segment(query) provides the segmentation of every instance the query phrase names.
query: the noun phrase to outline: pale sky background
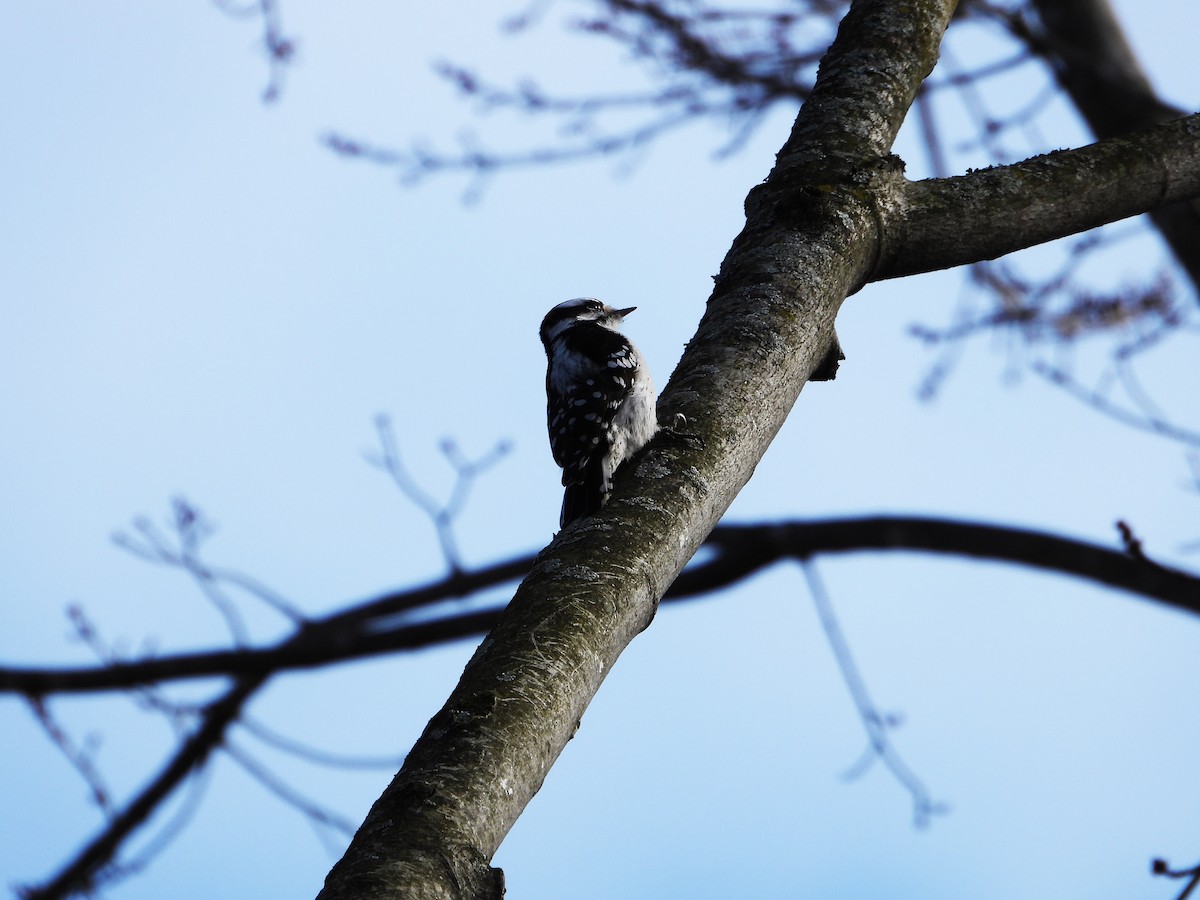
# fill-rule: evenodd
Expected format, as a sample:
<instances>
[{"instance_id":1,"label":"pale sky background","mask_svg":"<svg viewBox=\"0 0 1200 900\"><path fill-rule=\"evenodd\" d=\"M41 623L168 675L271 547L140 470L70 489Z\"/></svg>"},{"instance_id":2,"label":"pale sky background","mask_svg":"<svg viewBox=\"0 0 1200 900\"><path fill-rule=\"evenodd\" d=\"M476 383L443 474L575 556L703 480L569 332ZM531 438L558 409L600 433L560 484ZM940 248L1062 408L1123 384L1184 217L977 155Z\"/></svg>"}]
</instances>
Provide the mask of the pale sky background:
<instances>
[{"instance_id":1,"label":"pale sky background","mask_svg":"<svg viewBox=\"0 0 1200 900\"><path fill-rule=\"evenodd\" d=\"M442 58L475 66L498 80L529 75L565 92L633 85L639 76L603 41L564 37L552 20L518 37L500 35L495 5L283 2L285 28L301 45L278 105L259 102L266 76L253 24L230 21L207 2L11 0L0 7L0 99L5 177L0 183L0 579L0 664L88 664L89 652L70 638L64 608L79 602L108 638L129 653L206 648L226 640L220 620L181 575L137 561L108 540L139 514L165 519L171 496L185 495L219 525L209 560L244 569L312 612L440 576L444 565L428 522L362 459L380 411L395 417L406 462L431 491L451 484L436 444L452 435L471 456L509 439L514 452L478 484L457 536L469 565L539 549L554 533L560 492L545 438L539 319L554 302L585 294L640 308L626 325L664 385L696 323L722 257L741 225L744 194L766 174L795 112L780 108L733 158L713 161L723 134L704 124L660 141L626 174L609 161L500 175L471 207L454 175L405 188L385 169L335 158L316 138L329 129L399 147L418 136L446 145L471 128L498 146L524 146L547 125L497 116L480 119L429 71ZM782 566L719 598L665 610L620 660L549 779L498 853L513 898L1172 898L1177 886L1148 876L1152 856L1189 866L1200 856L1200 767L1196 763L1200 622L1128 596L1014 568L907 554L823 561L818 565L878 705L905 715L895 745L951 813L915 831L904 791L879 768L850 785L840 780L866 743L796 567ZM885 512L944 515L1044 529L1116 546L1115 519L1129 520L1154 557L1195 568L1200 506L1182 446L1117 425L1030 376L1012 375L1001 339L975 339L933 403L915 397L934 356L907 335L910 324L947 324L963 290L959 272L873 285L846 302L838 327L848 357L835 383L810 386L728 518L737 521ZM193 821L147 871L107 893L116 900L313 897L334 858L304 820L222 755ZM446 696L474 646L469 640L441 650L277 679L250 707L254 719L334 753L401 757ZM42 881L100 825L84 786L16 699L1 702L0 878L5 886ZM98 735L97 763L121 802L140 787L174 745L169 727L122 697L58 700L52 708L77 737ZM1200 8L1185 0L1156 4L1116 3L1161 95L1189 110L1200 106L1193 61ZM393 772L331 771L283 757L236 729L234 744L356 824ZM1179 423L1197 428L1195 342L1174 341L1142 373L1155 397ZM1121 245L1094 274L1108 288L1147 279L1163 253L1150 235ZM1050 147L1087 140L1058 106ZM985 60L996 47L979 35L954 46L959 61ZM914 178L926 173L924 156L908 131L897 146ZM282 622L250 611L260 641L279 635ZM174 696L209 697L208 683L174 690Z\"/></svg>"}]
</instances>

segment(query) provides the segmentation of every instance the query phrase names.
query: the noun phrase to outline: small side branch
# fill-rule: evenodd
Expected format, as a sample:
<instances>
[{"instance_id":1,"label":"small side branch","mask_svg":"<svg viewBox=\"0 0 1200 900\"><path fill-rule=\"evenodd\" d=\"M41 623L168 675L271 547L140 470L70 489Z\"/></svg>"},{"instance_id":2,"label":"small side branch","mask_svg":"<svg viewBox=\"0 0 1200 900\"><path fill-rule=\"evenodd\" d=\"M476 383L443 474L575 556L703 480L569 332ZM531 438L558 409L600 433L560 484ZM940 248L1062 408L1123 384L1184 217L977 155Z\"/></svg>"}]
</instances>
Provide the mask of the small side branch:
<instances>
[{"instance_id":1,"label":"small side branch","mask_svg":"<svg viewBox=\"0 0 1200 900\"><path fill-rule=\"evenodd\" d=\"M28 702L36 719L51 740L87 784L93 802L108 819L114 815L114 807L110 792L100 775L95 763L95 751L99 740L91 735L81 744L76 743L52 714L43 697L29 696Z\"/></svg>"},{"instance_id":2,"label":"small side branch","mask_svg":"<svg viewBox=\"0 0 1200 900\"><path fill-rule=\"evenodd\" d=\"M188 575L225 621L235 644L244 645L249 642L249 635L236 603L224 590L225 586L233 587L270 607L295 624L304 622L304 615L291 602L259 581L236 571L212 566L201 555L202 546L216 531L215 527L194 504L182 497L174 497L172 501L172 514L169 524L171 535L165 534L149 517L141 516L134 521L134 535L118 531L111 539L119 547L147 562L180 569Z\"/></svg>"},{"instance_id":3,"label":"small side branch","mask_svg":"<svg viewBox=\"0 0 1200 900\"><path fill-rule=\"evenodd\" d=\"M268 61L268 82L262 94L263 102L270 103L278 99L282 90L283 77L287 67L294 62L296 51L295 41L283 33L281 12L277 0L254 0L241 4L233 0L213 0L216 7L227 15L234 18L258 18L261 23L261 45Z\"/></svg>"},{"instance_id":4,"label":"small side branch","mask_svg":"<svg viewBox=\"0 0 1200 900\"><path fill-rule=\"evenodd\" d=\"M1044 362L1034 362L1031 367L1034 373L1100 413L1120 423L1200 449L1200 433L1177 425L1163 418L1149 399L1134 393L1139 408L1133 410L1115 401L1105 393L1081 384L1067 371ZM1128 386L1131 377L1127 372L1122 381Z\"/></svg>"},{"instance_id":5,"label":"small side branch","mask_svg":"<svg viewBox=\"0 0 1200 900\"><path fill-rule=\"evenodd\" d=\"M249 716L243 715L239 721L239 725L265 745L312 764L341 769L371 769L396 770L403 761L403 756L389 756L371 757L334 753L322 750L281 734Z\"/></svg>"},{"instance_id":6,"label":"small side branch","mask_svg":"<svg viewBox=\"0 0 1200 900\"><path fill-rule=\"evenodd\" d=\"M316 802L293 787L235 743L225 741L224 751L242 767L244 771L257 781L268 791L286 804L300 812L310 823L319 837L334 856L340 851L340 847L331 841L328 832L333 831L345 838L352 836L355 830L354 823Z\"/></svg>"},{"instance_id":7,"label":"small side branch","mask_svg":"<svg viewBox=\"0 0 1200 900\"><path fill-rule=\"evenodd\" d=\"M476 479L502 459L510 450L510 444L505 441L498 442L492 449L477 459L468 459L452 439L443 439L439 448L455 473L455 481L447 500L441 503L420 486L403 465L390 418L385 415L378 415L375 422L382 451L365 453L367 461L386 472L404 495L430 518L434 525L444 557L452 575L459 575L465 572L453 530L455 522L461 514Z\"/></svg>"},{"instance_id":8,"label":"small side branch","mask_svg":"<svg viewBox=\"0 0 1200 900\"><path fill-rule=\"evenodd\" d=\"M203 723L179 749L163 769L124 809L112 816L107 826L45 885L20 889L23 900L55 900L91 890L105 879L106 873L126 839L146 822L165 800L194 772L200 768L223 739L227 728L236 718L247 701L265 682L266 676L242 678L224 695L206 707L203 716Z\"/></svg>"},{"instance_id":9,"label":"small side branch","mask_svg":"<svg viewBox=\"0 0 1200 900\"><path fill-rule=\"evenodd\" d=\"M1171 869L1166 861L1162 859L1155 859L1152 863L1151 870L1154 875L1180 880L1187 880L1181 891L1177 896L1175 900L1187 900L1200 884L1200 865L1186 869L1176 870Z\"/></svg>"},{"instance_id":10,"label":"small side branch","mask_svg":"<svg viewBox=\"0 0 1200 900\"><path fill-rule=\"evenodd\" d=\"M894 717L883 715L871 698L837 618L823 581L819 576L814 563L802 559L802 569L822 627L867 734L869 746L862 759L845 774L848 779L860 777L875 759L880 761L909 794L912 801L914 825L919 828L927 827L933 815L947 812L946 806L933 800L927 787L902 758L889 737L889 729L895 726Z\"/></svg>"}]
</instances>

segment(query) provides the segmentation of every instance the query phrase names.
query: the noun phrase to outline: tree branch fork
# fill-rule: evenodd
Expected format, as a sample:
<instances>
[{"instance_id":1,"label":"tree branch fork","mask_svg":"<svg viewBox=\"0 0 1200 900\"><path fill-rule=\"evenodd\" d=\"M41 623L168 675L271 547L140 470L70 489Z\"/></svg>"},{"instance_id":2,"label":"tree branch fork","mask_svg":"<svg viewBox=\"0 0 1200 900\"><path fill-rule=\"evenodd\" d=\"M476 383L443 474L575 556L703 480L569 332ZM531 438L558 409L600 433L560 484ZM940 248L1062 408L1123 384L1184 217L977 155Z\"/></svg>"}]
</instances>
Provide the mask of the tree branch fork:
<instances>
[{"instance_id":1,"label":"tree branch fork","mask_svg":"<svg viewBox=\"0 0 1200 900\"><path fill-rule=\"evenodd\" d=\"M846 296L870 281L978 262L1200 194L1200 116L1185 117L1133 135L948 179L906 182L890 148L913 100L936 60L940 39L954 8L952 0L896 4L886 0L855 0L771 175L747 198L747 221L722 265L704 315L660 402L660 420L684 416L689 434L662 433L621 477L606 509L565 529L535 560L527 577L472 658L445 706L437 713L327 879L321 899L500 897L504 879L489 861L575 730L591 699L627 644L651 622L658 604L746 482L832 344L834 320ZM1139 559L1113 563L1111 570L1183 591L1185 609L1200 606L1194 580ZM293 645L276 648L285 667L313 649L314 628L303 626ZM358 652L386 644L365 616L354 624ZM263 676L242 675L238 685L252 685Z\"/></svg>"},{"instance_id":2,"label":"tree branch fork","mask_svg":"<svg viewBox=\"0 0 1200 900\"><path fill-rule=\"evenodd\" d=\"M938 44L955 6L950 0L897 4L881 0L853 2L772 174L748 199L746 224L721 266L704 317L660 400L660 421L682 415L690 433L685 440L669 432L654 440L600 513L571 525L541 554L496 626L479 647L442 711L436 715L328 878L319 900L409 897L496 897L503 879L486 864L537 789L621 651L652 619L660 599L740 491L832 343L834 319L846 296L867 281L981 260L1149 209L1173 198L1200 193L1200 120L1192 118L1152 130L1124 145L1104 144L939 182L904 183L889 155L896 134L937 56ZM1103 153L1122 153L1119 180L1094 178ZM1053 217L1037 200L1039 191L1051 192L1066 211ZM1027 213L1006 229L999 214L1014 205Z\"/></svg>"},{"instance_id":3,"label":"tree branch fork","mask_svg":"<svg viewBox=\"0 0 1200 900\"><path fill-rule=\"evenodd\" d=\"M980 262L1200 196L1200 113L1175 119L1129 135L1103 140L1080 148L1043 154L1012 165L993 167L954 177L902 183L902 195L889 207L900 211L896 220L885 224L888 251L871 274L874 281Z\"/></svg>"}]
</instances>

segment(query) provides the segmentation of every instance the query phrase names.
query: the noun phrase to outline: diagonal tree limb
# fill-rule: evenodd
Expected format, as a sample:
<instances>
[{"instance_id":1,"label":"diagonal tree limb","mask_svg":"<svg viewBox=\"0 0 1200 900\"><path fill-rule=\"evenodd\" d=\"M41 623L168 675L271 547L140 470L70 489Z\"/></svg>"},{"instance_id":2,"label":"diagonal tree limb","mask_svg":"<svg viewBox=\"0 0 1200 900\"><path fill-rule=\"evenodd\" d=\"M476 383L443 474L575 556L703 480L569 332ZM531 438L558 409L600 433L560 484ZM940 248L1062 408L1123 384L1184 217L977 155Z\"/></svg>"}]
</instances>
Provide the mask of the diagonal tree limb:
<instances>
[{"instance_id":1,"label":"diagonal tree limb","mask_svg":"<svg viewBox=\"0 0 1200 900\"><path fill-rule=\"evenodd\" d=\"M602 514L565 532L542 558L492 635L482 646L444 710L435 718L328 883L326 896L497 895L501 879L487 861L569 737L587 703L620 651L651 619L658 598L745 482L829 344L834 316L847 292L877 274L897 240L896 223L904 221L903 185L888 154L893 136L932 60L949 9L933 0L904 7L868 0L855 4L768 182L747 199L748 223L723 265L708 312L663 401L664 411L685 413L692 435L663 435ZM367 624L373 616L361 612L356 622Z\"/></svg>"},{"instance_id":2,"label":"diagonal tree limb","mask_svg":"<svg viewBox=\"0 0 1200 900\"><path fill-rule=\"evenodd\" d=\"M540 785L608 671L628 642L651 622L658 600L743 486L831 343L833 319L845 296L869 271L878 250L878 210L867 187L895 175L884 160L913 98L932 66L953 4L947 0L903 4L866 0L852 6L767 185L750 198L747 225L724 262L707 313L661 400L664 421L682 413L692 434L657 439L601 513L567 527L543 554L467 667L445 707L433 718L326 882L321 898L500 897L503 877L488 864L497 847ZM797 208L798 193L812 201Z\"/></svg>"},{"instance_id":3,"label":"diagonal tree limb","mask_svg":"<svg viewBox=\"0 0 1200 900\"><path fill-rule=\"evenodd\" d=\"M724 262L704 317L660 403L661 419L684 416L690 435L667 434L653 443L602 513L566 529L542 556L472 660L446 706L435 717L325 883L322 900L409 896L495 897L503 891L502 876L488 865L491 856L550 768L609 669L628 642L649 623L659 597L742 487L833 340L833 321L844 297L875 274L904 215L904 188L889 148L920 84L931 68L952 5L934 0L905 4L861 0L852 5L771 175L747 199L747 223ZM987 210L975 210L980 220L995 221ZM984 247L981 259L999 254Z\"/></svg>"}]
</instances>

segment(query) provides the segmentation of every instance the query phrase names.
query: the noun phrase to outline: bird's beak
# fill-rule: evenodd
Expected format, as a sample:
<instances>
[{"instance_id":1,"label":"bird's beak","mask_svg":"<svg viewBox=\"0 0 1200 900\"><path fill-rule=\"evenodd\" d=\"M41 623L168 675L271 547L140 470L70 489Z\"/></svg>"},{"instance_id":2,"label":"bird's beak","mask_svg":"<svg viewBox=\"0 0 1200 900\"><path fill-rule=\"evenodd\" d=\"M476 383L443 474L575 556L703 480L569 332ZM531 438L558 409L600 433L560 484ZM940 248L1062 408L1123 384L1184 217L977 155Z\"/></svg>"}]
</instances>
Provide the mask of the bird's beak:
<instances>
[{"instance_id":1,"label":"bird's beak","mask_svg":"<svg viewBox=\"0 0 1200 900\"><path fill-rule=\"evenodd\" d=\"M614 309L611 314L615 316L619 319L622 319L633 311L635 311L637 307L628 307L630 308L618 309Z\"/></svg>"}]
</instances>

